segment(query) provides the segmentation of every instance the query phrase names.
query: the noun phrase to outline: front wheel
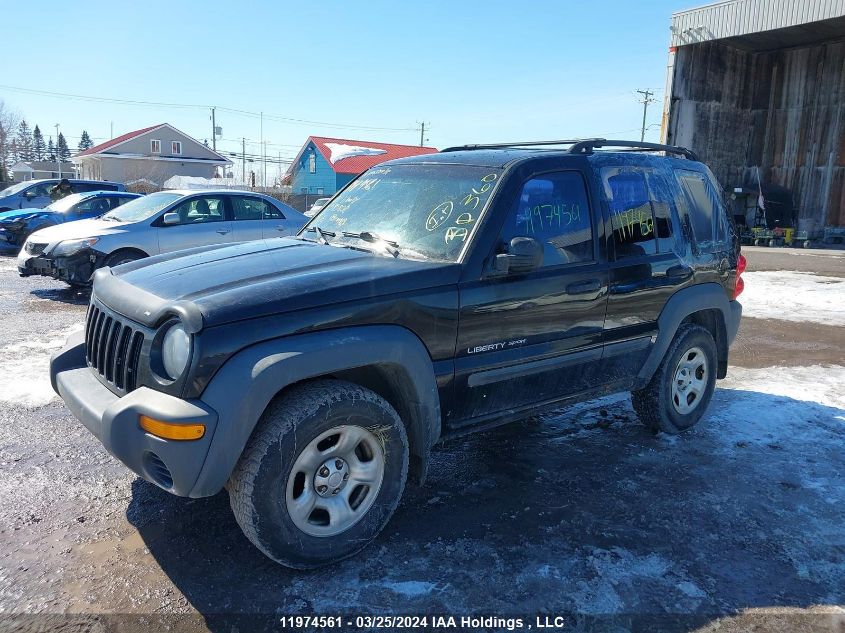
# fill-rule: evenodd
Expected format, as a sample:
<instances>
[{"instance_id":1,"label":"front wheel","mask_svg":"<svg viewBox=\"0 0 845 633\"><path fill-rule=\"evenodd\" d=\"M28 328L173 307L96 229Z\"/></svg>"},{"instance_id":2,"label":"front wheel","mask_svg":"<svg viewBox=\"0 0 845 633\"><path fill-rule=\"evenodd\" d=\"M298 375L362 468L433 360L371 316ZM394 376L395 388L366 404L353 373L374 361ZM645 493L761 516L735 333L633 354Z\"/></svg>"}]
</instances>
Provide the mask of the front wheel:
<instances>
[{"instance_id":1,"label":"front wheel","mask_svg":"<svg viewBox=\"0 0 845 633\"><path fill-rule=\"evenodd\" d=\"M105 265L111 268L124 264L136 261L145 257L142 254L135 251L123 250L125 251L118 251L109 256L105 261Z\"/></svg>"},{"instance_id":2,"label":"front wheel","mask_svg":"<svg viewBox=\"0 0 845 633\"><path fill-rule=\"evenodd\" d=\"M704 414L715 388L717 357L715 342L710 332L699 325L685 324L678 331L663 360L648 385L644 389L632 392L632 404L642 422L654 431L662 431L674 435L694 426Z\"/></svg>"},{"instance_id":3,"label":"front wheel","mask_svg":"<svg viewBox=\"0 0 845 633\"><path fill-rule=\"evenodd\" d=\"M267 556L285 566L303 569L318 567L353 555L369 543L383 528L396 508L403 492L407 475L409 454L406 432L400 417L390 404L374 392L354 384L337 380L321 380L298 387L270 404L244 451L228 485L231 506L237 521L247 538Z\"/></svg>"}]
</instances>

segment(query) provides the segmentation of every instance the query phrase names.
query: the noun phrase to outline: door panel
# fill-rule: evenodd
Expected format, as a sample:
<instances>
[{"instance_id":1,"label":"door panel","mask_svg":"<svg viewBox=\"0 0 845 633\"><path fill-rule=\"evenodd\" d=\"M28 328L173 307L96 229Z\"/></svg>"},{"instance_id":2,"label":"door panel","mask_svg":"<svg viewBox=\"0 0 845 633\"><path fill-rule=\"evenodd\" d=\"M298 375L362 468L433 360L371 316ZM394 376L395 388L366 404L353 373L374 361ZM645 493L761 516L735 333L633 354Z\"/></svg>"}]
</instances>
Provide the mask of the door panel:
<instances>
[{"instance_id":1,"label":"door panel","mask_svg":"<svg viewBox=\"0 0 845 633\"><path fill-rule=\"evenodd\" d=\"M592 263L573 269L557 269L541 271L520 279L480 281L460 288L460 320L455 367L456 371L454 404L452 418L456 426L463 426L474 418L586 391L600 382L597 370L600 360L607 285L607 272L598 265ZM577 287L580 283L592 289L585 292Z\"/></svg>"},{"instance_id":2,"label":"door panel","mask_svg":"<svg viewBox=\"0 0 845 633\"><path fill-rule=\"evenodd\" d=\"M160 253L175 251L205 245L228 243L233 241L233 222L226 219L228 214L225 205L225 196L215 195L193 196L170 210L180 215L180 224L156 226Z\"/></svg>"},{"instance_id":3,"label":"door panel","mask_svg":"<svg viewBox=\"0 0 845 633\"><path fill-rule=\"evenodd\" d=\"M234 241L248 241L262 239L264 233L263 226L264 209L266 202L256 197L231 195L228 199L232 209L232 215L234 234Z\"/></svg>"},{"instance_id":4,"label":"door panel","mask_svg":"<svg viewBox=\"0 0 845 633\"><path fill-rule=\"evenodd\" d=\"M508 274L460 284L460 316L455 366L456 371L453 403L447 423L454 428L483 423L484 419L534 404L554 400L588 391L601 383L599 371L608 282L607 266L597 260L596 223L592 215L584 177L578 170L535 175L525 180L520 193L505 217L496 252L506 252L512 237L532 238L543 246L543 262L540 268L528 274Z\"/></svg>"}]
</instances>

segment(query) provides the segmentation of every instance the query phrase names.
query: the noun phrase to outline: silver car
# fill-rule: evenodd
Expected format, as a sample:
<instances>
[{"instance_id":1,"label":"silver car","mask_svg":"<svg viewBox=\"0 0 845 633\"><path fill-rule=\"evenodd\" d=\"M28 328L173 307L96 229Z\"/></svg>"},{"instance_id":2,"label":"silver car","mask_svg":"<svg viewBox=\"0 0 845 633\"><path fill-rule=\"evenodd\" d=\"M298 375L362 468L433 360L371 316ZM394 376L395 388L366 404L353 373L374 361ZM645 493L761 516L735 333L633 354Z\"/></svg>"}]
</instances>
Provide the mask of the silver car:
<instances>
[{"instance_id":1,"label":"silver car","mask_svg":"<svg viewBox=\"0 0 845 633\"><path fill-rule=\"evenodd\" d=\"M31 234L18 255L18 269L21 276L44 275L63 280L72 285L87 285L96 269L103 266L114 266L157 254L204 246L279 237L296 234L306 221L305 215L269 196L251 192L230 190L184 191L175 190L154 193L131 201L97 219L81 220L47 228Z\"/></svg>"}]
</instances>

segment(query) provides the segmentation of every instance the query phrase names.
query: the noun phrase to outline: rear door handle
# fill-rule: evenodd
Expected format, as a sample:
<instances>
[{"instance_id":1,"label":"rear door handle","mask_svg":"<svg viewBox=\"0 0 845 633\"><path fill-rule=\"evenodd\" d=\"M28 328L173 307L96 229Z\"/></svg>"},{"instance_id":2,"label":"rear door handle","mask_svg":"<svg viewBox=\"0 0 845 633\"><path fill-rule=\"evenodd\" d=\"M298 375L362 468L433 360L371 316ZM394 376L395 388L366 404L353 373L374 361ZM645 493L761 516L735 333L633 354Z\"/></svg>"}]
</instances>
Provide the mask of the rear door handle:
<instances>
[{"instance_id":1,"label":"rear door handle","mask_svg":"<svg viewBox=\"0 0 845 633\"><path fill-rule=\"evenodd\" d=\"M599 279L590 280L579 282L575 282L571 283L566 286L566 294L584 294L598 291L601 287L601 283Z\"/></svg>"},{"instance_id":2,"label":"rear door handle","mask_svg":"<svg viewBox=\"0 0 845 633\"><path fill-rule=\"evenodd\" d=\"M221 235L223 235L227 234L232 230L230 229L217 229L216 232Z\"/></svg>"},{"instance_id":3,"label":"rear door handle","mask_svg":"<svg viewBox=\"0 0 845 633\"><path fill-rule=\"evenodd\" d=\"M277 231L283 232L287 231L287 227L283 225L279 225L275 227Z\"/></svg>"},{"instance_id":4,"label":"rear door handle","mask_svg":"<svg viewBox=\"0 0 845 633\"><path fill-rule=\"evenodd\" d=\"M692 276L693 272L692 268L684 265L676 265L671 267L666 270L666 276L672 278L684 279L688 278Z\"/></svg>"}]
</instances>

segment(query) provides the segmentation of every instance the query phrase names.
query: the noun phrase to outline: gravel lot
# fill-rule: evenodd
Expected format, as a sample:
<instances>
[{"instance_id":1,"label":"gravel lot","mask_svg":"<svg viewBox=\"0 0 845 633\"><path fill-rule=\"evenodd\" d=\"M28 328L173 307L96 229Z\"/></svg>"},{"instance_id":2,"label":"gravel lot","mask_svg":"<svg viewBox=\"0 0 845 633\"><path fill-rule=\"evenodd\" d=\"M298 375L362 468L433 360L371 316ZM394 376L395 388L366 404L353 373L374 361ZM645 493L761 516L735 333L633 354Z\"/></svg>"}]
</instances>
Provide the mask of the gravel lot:
<instances>
[{"instance_id":1,"label":"gravel lot","mask_svg":"<svg viewBox=\"0 0 845 633\"><path fill-rule=\"evenodd\" d=\"M428 614L521 616L579 614L567 621L567 630L690 630L845 631L845 328L835 317L845 313L845 257L843 252L748 248L747 287L764 289L746 309L727 380L720 382L708 415L698 427L682 437L652 436L639 424L626 396L613 396L444 445L437 449L426 485L409 488L399 510L382 535L360 555L331 568L305 573L278 568L250 545L234 522L225 492L210 499L178 499L133 476L87 433L50 391L46 368L49 355L83 320L88 299L49 279L18 279L12 257L0 261L0 629L108 630L120 623L128 631L144 617L145 630L179 625L180 630L252 630L254 614ZM764 271L791 271L788 285ZM821 301L834 317L819 318ZM775 296L782 310L766 305Z\"/></svg>"}]
</instances>

